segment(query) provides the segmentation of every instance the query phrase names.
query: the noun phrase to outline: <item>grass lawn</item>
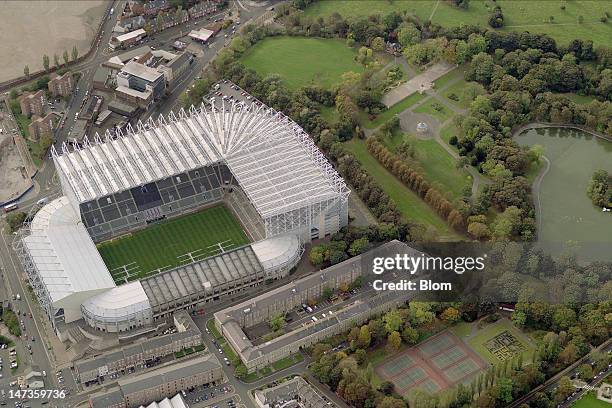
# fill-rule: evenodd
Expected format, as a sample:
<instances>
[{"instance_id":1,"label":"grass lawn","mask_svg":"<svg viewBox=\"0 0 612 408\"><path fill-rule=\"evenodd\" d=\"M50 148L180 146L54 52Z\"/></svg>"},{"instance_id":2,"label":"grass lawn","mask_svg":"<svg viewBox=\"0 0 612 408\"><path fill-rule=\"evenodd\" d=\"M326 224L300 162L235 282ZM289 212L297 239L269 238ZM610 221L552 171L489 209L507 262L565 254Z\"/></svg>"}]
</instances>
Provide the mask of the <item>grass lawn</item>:
<instances>
[{"instance_id":1,"label":"grass lawn","mask_svg":"<svg viewBox=\"0 0 612 408\"><path fill-rule=\"evenodd\" d=\"M526 335L517 328L507 319L502 319L494 323L490 324L480 330L473 336L467 339L467 343L484 359L494 365L503 362L489 351L485 345L486 342L503 332L508 331L523 345L524 349L522 353L523 357L523 361L527 362L532 358L532 354L535 348L533 345L527 343L525 339Z\"/></svg>"},{"instance_id":2,"label":"grass lawn","mask_svg":"<svg viewBox=\"0 0 612 408\"><path fill-rule=\"evenodd\" d=\"M450 71L434 81L434 89L439 90L450 82L463 78L465 66L461 66Z\"/></svg>"},{"instance_id":3,"label":"grass lawn","mask_svg":"<svg viewBox=\"0 0 612 408\"><path fill-rule=\"evenodd\" d=\"M390 119L395 115L400 113L420 101L426 98L428 95L422 95L417 92L407 97L390 108L379 114L377 116L374 120L369 120L368 115L364 112L360 112L360 122L367 128L375 128L381 125Z\"/></svg>"},{"instance_id":4,"label":"grass lawn","mask_svg":"<svg viewBox=\"0 0 612 408\"><path fill-rule=\"evenodd\" d=\"M440 136L442 140L454 149L457 151L456 146L450 145L450 138L453 136L458 136L459 134L459 129L453 124L455 123L450 123L443 127L440 131Z\"/></svg>"},{"instance_id":5,"label":"grass lawn","mask_svg":"<svg viewBox=\"0 0 612 408\"><path fill-rule=\"evenodd\" d=\"M303 359L304 357L300 354L299 353L293 356L289 356L277 361L274 363L272 363L272 367L277 371L285 369L292 366L293 365L299 363L304 360Z\"/></svg>"},{"instance_id":6,"label":"grass lawn","mask_svg":"<svg viewBox=\"0 0 612 408\"><path fill-rule=\"evenodd\" d=\"M278 73L290 88L295 89L305 85L314 84L327 88L340 81L342 74L349 71L361 72L365 69L353 60L357 50L345 46L343 41L332 39L322 39L295 37L274 37L262 40L249 49L242 58L243 65L253 69L263 76L274 73Z\"/></svg>"},{"instance_id":7,"label":"grass lawn","mask_svg":"<svg viewBox=\"0 0 612 408\"><path fill-rule=\"evenodd\" d=\"M333 124L337 122L339 118L339 116L338 112L335 107L321 106L320 107L320 116L330 124Z\"/></svg>"},{"instance_id":8,"label":"grass lawn","mask_svg":"<svg viewBox=\"0 0 612 408\"><path fill-rule=\"evenodd\" d=\"M451 332L453 332L457 337L462 338L466 337L467 336L471 333L471 323L467 322L461 321L450 327Z\"/></svg>"},{"instance_id":9,"label":"grass lawn","mask_svg":"<svg viewBox=\"0 0 612 408\"><path fill-rule=\"evenodd\" d=\"M169 220L150 226L145 229L99 244L98 249L104 261L117 283L125 281L117 268L134 262L139 270L129 280L136 279L157 268L178 266L181 262L178 257L189 252L199 250L194 256L202 255L209 256L218 253L218 248L210 247L220 242L230 241L223 244L226 249L236 248L248 243L248 239L240 224L225 206L216 206L192 214Z\"/></svg>"},{"instance_id":10,"label":"grass lawn","mask_svg":"<svg viewBox=\"0 0 612 408\"><path fill-rule=\"evenodd\" d=\"M40 143L35 142L29 139L25 139L28 147L29 152L33 162L36 167L40 167L42 165L45 152L42 147Z\"/></svg>"},{"instance_id":11,"label":"grass lawn","mask_svg":"<svg viewBox=\"0 0 612 408\"><path fill-rule=\"evenodd\" d=\"M467 82L462 80L455 83L442 92L442 95L451 103L462 108L468 109L470 105L473 100L471 95L466 95L465 92L466 86L473 87L476 91L475 95L485 94L486 92L483 86L475 82ZM449 95L454 95L459 99L457 100L451 99Z\"/></svg>"},{"instance_id":12,"label":"grass lawn","mask_svg":"<svg viewBox=\"0 0 612 408\"><path fill-rule=\"evenodd\" d=\"M441 191L447 191L451 193L454 198L461 197L466 184L471 186L472 181L467 172L461 169L457 169L456 165L457 161L436 141L432 139L424 140L414 139L413 137L412 142L416 152L415 158L423 170L425 178L431 183L437 184L441 184ZM394 133L393 137L384 139L385 146L395 152L407 136L400 131Z\"/></svg>"},{"instance_id":13,"label":"grass lawn","mask_svg":"<svg viewBox=\"0 0 612 408\"><path fill-rule=\"evenodd\" d=\"M363 166L369 175L373 177L396 204L399 210L405 218L433 226L440 234L447 235L457 238L456 234L451 231L448 226L426 203L422 201L418 195L414 193L400 182L389 172L373 157L369 153L363 140L354 139L346 143L346 147L355 155L357 159Z\"/></svg>"},{"instance_id":14,"label":"grass lawn","mask_svg":"<svg viewBox=\"0 0 612 408\"><path fill-rule=\"evenodd\" d=\"M432 98L424 103L414 110L415 113L424 113L436 119L441 123L442 123L451 118L455 113L449 108L443 105L443 103L439 101L434 98Z\"/></svg>"},{"instance_id":15,"label":"grass lawn","mask_svg":"<svg viewBox=\"0 0 612 408\"><path fill-rule=\"evenodd\" d=\"M444 191L448 191L455 197L461 197L465 186L471 185L472 181L467 172L461 169L457 169L455 159L434 140L416 140L417 158L425 173L426 179L431 182L441 184Z\"/></svg>"},{"instance_id":16,"label":"grass lawn","mask_svg":"<svg viewBox=\"0 0 612 408\"><path fill-rule=\"evenodd\" d=\"M579 400L575 402L572 406L572 408L610 408L610 403L597 399L595 392L589 392Z\"/></svg>"},{"instance_id":17,"label":"grass lawn","mask_svg":"<svg viewBox=\"0 0 612 408\"><path fill-rule=\"evenodd\" d=\"M560 44L567 44L575 38L590 39L597 45L606 45L612 35L612 24L599 22L604 12L612 10L612 3L607 0L595 1L571 0L564 3L545 0L532 1L528 3L514 0L498 0L495 4L491 1L471 1L467 9L454 7L448 2L428 0L398 0L392 1L364 0L359 1L347 0L322 0L314 3L305 10L305 14L311 16L328 16L335 12L345 17L367 16L373 14L386 14L392 11L406 12L415 15L422 21L430 20L445 27L452 27L464 24L473 24L488 28L487 19L490 11L497 4L502 8L505 20L503 31L528 31L534 33L544 33L550 35ZM565 10L561 10L560 4L565 4ZM579 16L583 16L583 22L579 23ZM553 23L548 19L553 16Z\"/></svg>"},{"instance_id":18,"label":"grass lawn","mask_svg":"<svg viewBox=\"0 0 612 408\"><path fill-rule=\"evenodd\" d=\"M223 337L219 332L214 323L214 318L213 320L212 318L207 321L206 326L211 333L215 338L216 340L220 340L224 338Z\"/></svg>"},{"instance_id":19,"label":"grass lawn","mask_svg":"<svg viewBox=\"0 0 612 408\"><path fill-rule=\"evenodd\" d=\"M580 95L573 93L564 93L563 95L567 97L571 100L577 104L587 104L596 99L595 97L586 95Z\"/></svg>"}]
</instances>

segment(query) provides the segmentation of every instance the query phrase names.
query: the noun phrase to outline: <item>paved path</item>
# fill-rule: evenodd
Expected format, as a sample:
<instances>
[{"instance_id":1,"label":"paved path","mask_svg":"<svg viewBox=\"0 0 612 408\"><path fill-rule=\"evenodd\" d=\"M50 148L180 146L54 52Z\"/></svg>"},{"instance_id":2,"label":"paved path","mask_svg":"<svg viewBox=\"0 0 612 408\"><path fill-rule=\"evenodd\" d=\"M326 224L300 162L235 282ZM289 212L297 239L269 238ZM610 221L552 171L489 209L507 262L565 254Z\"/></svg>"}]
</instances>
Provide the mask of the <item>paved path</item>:
<instances>
[{"instance_id":1,"label":"paved path","mask_svg":"<svg viewBox=\"0 0 612 408\"><path fill-rule=\"evenodd\" d=\"M446 151L456 160L460 160L461 158L457 151L443 140L440 135L440 130L452 123L452 118L442 123L429 115L415 113L415 110L422 105L429 102L434 99L448 108L458 115L465 114L467 110L453 104L441 95L441 93L463 79L459 77L447 83L439 89L429 89L425 92L428 96L405 110L397 114L400 119L400 123L404 131L409 132L413 131L408 128L408 124L413 125L421 115L430 119L428 120L431 131L429 135L421 138L432 138ZM472 186L471 191L472 199L476 198L481 185L490 184L492 181L481 174L472 166L466 166L465 168L472 178ZM372 129L364 129L366 136L372 135L379 127ZM407 69L412 69L403 58L395 58L403 62ZM383 99L393 92L392 89ZM439 67L435 70L439 73ZM452 69L443 73L449 73ZM428 71L421 75L425 75Z\"/></svg>"},{"instance_id":2,"label":"paved path","mask_svg":"<svg viewBox=\"0 0 612 408\"><path fill-rule=\"evenodd\" d=\"M405 98L422 89L429 89L434 81L448 72L455 68L455 66L444 62L441 62L434 65L421 74L417 75L401 85L393 89L385 95L383 96L382 101L388 108L403 100Z\"/></svg>"}]
</instances>

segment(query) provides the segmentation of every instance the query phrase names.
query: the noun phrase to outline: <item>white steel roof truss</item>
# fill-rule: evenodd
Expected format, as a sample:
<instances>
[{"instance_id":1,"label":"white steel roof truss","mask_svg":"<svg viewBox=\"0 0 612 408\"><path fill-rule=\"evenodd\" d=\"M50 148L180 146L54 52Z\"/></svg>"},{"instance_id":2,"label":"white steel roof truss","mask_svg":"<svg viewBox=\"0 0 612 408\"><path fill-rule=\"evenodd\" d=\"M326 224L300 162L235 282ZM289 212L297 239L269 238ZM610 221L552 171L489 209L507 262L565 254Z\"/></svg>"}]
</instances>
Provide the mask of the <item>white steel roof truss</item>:
<instances>
[{"instance_id":1,"label":"white steel roof truss","mask_svg":"<svg viewBox=\"0 0 612 408\"><path fill-rule=\"evenodd\" d=\"M159 160L164 168L164 175L169 176L181 172L182 165L179 168L179 161L172 149L164 142L167 137L160 137L158 132L160 128L156 128L144 133L150 135L147 139L151 145L155 145L156 148L152 151L156 153L154 157Z\"/></svg>"},{"instance_id":2,"label":"white steel roof truss","mask_svg":"<svg viewBox=\"0 0 612 408\"><path fill-rule=\"evenodd\" d=\"M117 149L115 145L120 144L125 146L122 139L118 139L117 142L101 144L101 148L107 156L112 156L118 158L118 162L121 166L126 175L130 179L127 188L141 184L141 180L143 179L143 174L135 159L127 155L125 149Z\"/></svg>"}]
</instances>

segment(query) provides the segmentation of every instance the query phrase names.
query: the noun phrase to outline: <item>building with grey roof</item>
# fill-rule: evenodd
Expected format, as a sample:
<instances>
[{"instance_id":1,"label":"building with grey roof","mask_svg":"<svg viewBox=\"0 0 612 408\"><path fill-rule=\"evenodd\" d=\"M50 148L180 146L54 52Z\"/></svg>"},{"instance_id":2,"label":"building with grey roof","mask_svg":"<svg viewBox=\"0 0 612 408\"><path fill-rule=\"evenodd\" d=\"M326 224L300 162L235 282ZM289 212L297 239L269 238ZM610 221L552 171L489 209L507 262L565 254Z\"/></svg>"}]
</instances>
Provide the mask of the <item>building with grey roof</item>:
<instances>
[{"instance_id":1,"label":"building with grey roof","mask_svg":"<svg viewBox=\"0 0 612 408\"><path fill-rule=\"evenodd\" d=\"M274 362L291 355L324 339L347 330L366 321L372 316L382 313L407 301L410 295L409 291L396 291L374 292L369 296L341 304L335 312L305 322L282 335L257 346L249 339L243 329L268 321L271 317L288 312L314 299L319 299L327 288L336 289L343 285L349 285L359 277L366 280L373 278L371 271L363 268L372 253L390 252L388 253L417 252L399 241L393 241L367 253L357 256L236 305L215 313L215 325L225 337L249 371L263 368Z\"/></svg>"},{"instance_id":2,"label":"building with grey roof","mask_svg":"<svg viewBox=\"0 0 612 408\"><path fill-rule=\"evenodd\" d=\"M274 386L253 391L253 398L257 406L261 408L274 408L278 407L295 408L335 408L337 405L323 397L314 386L309 383L302 377L298 376Z\"/></svg>"},{"instance_id":3,"label":"building with grey roof","mask_svg":"<svg viewBox=\"0 0 612 408\"><path fill-rule=\"evenodd\" d=\"M207 384L223 382L224 378L222 367L216 356L207 354L196 358L167 366L140 375L119 380L118 383L128 408L135 407L175 395L183 390Z\"/></svg>"},{"instance_id":4,"label":"building with grey roof","mask_svg":"<svg viewBox=\"0 0 612 408\"><path fill-rule=\"evenodd\" d=\"M141 367L146 363L186 349L203 345L201 332L189 314L184 311L178 311L172 317L177 332L149 338L141 342L103 353L92 358L87 358L79 360L74 363L75 372L81 383L88 383L113 374L125 371L130 368Z\"/></svg>"},{"instance_id":5,"label":"building with grey roof","mask_svg":"<svg viewBox=\"0 0 612 408\"><path fill-rule=\"evenodd\" d=\"M225 381L221 364L213 354L206 354L198 357L156 369L137 375L117 380L118 386L104 392L90 396L89 403L91 408L132 408L150 404L156 401L173 400L173 404L178 408L182 408L184 403L182 399L176 401L175 396L183 390L209 384L215 384ZM160 403L159 407L165 406ZM175 406L170 404L171 408Z\"/></svg>"}]
</instances>

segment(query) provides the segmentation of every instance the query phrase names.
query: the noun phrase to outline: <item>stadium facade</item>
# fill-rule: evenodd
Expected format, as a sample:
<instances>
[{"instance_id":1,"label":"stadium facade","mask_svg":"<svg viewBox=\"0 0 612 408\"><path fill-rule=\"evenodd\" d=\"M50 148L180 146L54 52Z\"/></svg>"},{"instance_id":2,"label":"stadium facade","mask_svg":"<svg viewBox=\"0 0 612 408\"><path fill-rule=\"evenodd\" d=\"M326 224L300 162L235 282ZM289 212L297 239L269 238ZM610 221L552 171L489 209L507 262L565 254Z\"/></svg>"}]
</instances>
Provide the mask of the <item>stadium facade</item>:
<instances>
[{"instance_id":1,"label":"stadium facade","mask_svg":"<svg viewBox=\"0 0 612 408\"><path fill-rule=\"evenodd\" d=\"M281 113L262 105L223 101L218 105L202 106L136 125L125 133L98 135L72 150L64 143L60 153L52 147L52 154L64 195L41 208L24 227L15 245L35 293L54 327L83 318L93 328L110 332L125 331L147 325L180 309L186 309L287 274L300 260L305 242L334 233L348 223L348 188L307 134L295 123ZM128 233L164 219L177 216L222 202L233 210L255 243L228 251L131 282L126 273L125 284L117 286L97 250L96 243Z\"/></svg>"}]
</instances>

